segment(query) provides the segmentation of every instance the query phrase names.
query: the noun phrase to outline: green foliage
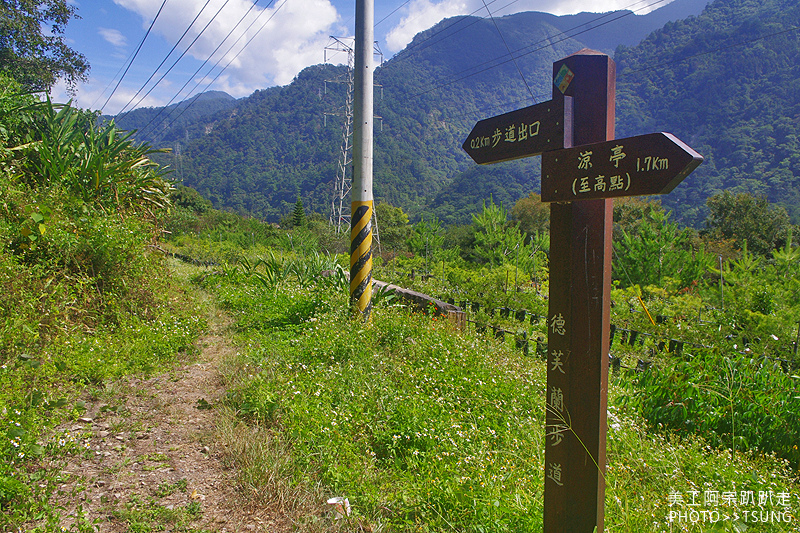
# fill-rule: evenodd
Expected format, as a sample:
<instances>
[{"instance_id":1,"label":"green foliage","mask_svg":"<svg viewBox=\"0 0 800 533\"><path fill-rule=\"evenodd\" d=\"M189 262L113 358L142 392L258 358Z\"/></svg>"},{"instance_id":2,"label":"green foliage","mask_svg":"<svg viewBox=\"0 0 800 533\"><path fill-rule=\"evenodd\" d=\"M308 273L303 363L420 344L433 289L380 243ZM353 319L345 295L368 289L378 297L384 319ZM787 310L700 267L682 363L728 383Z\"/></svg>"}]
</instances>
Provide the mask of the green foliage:
<instances>
[{"instance_id":1,"label":"green foliage","mask_svg":"<svg viewBox=\"0 0 800 533\"><path fill-rule=\"evenodd\" d=\"M641 374L635 381L635 388L631 400L653 426L683 432L702 434L711 445L736 450L756 450L776 454L789 460L794 464L800 464L800 451L796 448L800 438L800 383L782 371L779 365L768 360L732 355L728 357L708 352L699 354L690 360L678 363L677 368L656 368ZM681 375L689 379L675 379Z\"/></svg>"},{"instance_id":2,"label":"green foliage","mask_svg":"<svg viewBox=\"0 0 800 533\"><path fill-rule=\"evenodd\" d=\"M115 119L120 128L129 131L135 131L138 139L159 146L168 146L172 148L172 157L158 159L161 164L169 164L176 169L180 179L184 178L183 151L186 140L204 135L206 131L205 127L209 119L236 106L237 100L225 92L212 90L192 97L187 100L163 108L157 107L139 107L116 117L102 115L101 120Z\"/></svg>"},{"instance_id":3,"label":"green foliage","mask_svg":"<svg viewBox=\"0 0 800 533\"><path fill-rule=\"evenodd\" d=\"M498 207L491 198L488 206L484 203L483 211L479 214L473 214L473 224L475 228L475 254L479 260L493 266L505 263L513 263L525 269L532 260L534 251L530 245L525 243L525 237L517 225L513 225L508 222L507 213L501 203Z\"/></svg>"},{"instance_id":4,"label":"green foliage","mask_svg":"<svg viewBox=\"0 0 800 533\"><path fill-rule=\"evenodd\" d=\"M206 213L212 206L211 202L204 198L195 190L189 187L183 185L179 185L170 192L170 201L173 206L188 209L199 215Z\"/></svg>"},{"instance_id":5,"label":"green foliage","mask_svg":"<svg viewBox=\"0 0 800 533\"><path fill-rule=\"evenodd\" d=\"M673 278L678 284L677 289L682 289L699 280L713 265L713 258L705 252L704 247L700 244L696 250L692 248L693 233L689 228L680 229L676 224L669 221L669 214L661 210L650 210L635 228L635 233L623 230L621 238L613 242L616 253L614 264L616 277L627 284L664 286L668 278Z\"/></svg>"},{"instance_id":6,"label":"green foliage","mask_svg":"<svg viewBox=\"0 0 800 533\"><path fill-rule=\"evenodd\" d=\"M385 87L385 98L375 102L385 128L375 134L375 197L401 207L415 220L435 214L444 224L470 223L470 216L489 195L509 206L528 194L538 175L538 165L533 160L477 169L459 148L476 119L519 107L519 93L528 91L513 65L505 63L485 73L480 72L461 82L439 87L433 80L462 78L461 72L508 53L493 24L479 18L468 18L471 32L457 32L445 40L434 38L421 46L413 45L376 69L376 81ZM183 182L196 188L216 206L278 222L291 208L299 192L308 211L326 212L331 200L331 186L339 156L342 123L330 117L322 121L323 114L339 108L346 99L342 84L328 84L323 94L324 82L342 75L345 67L319 64L305 69L287 86L267 89L232 103L214 97L191 106L198 116L190 122L184 116L164 133L160 127L141 132L141 138L163 146L180 147L181 156L169 161L182 172ZM510 46L521 50L562 30L591 21L590 15L560 17L540 13L509 16L498 22ZM518 60L523 71L543 73L527 79L536 94L549 94L551 62L585 46L613 50L608 38L592 31L575 40L557 43L540 54L526 54ZM650 17L643 16L610 39L631 42L631 35L643 35L655 25L638 23ZM120 119L127 128L143 127L159 110L137 110ZM445 21L417 38L423 40L450 23ZM480 54L465 56L462 51L479 43ZM497 88L497 79L505 79L502 89Z\"/></svg>"},{"instance_id":7,"label":"green foliage","mask_svg":"<svg viewBox=\"0 0 800 533\"><path fill-rule=\"evenodd\" d=\"M32 103L30 98L5 90L0 97L0 327L0 530L18 531L40 522L55 531L61 522L60 509L55 504L64 457L86 453L75 435L51 429L57 424L84 414L85 405L77 399L85 387L96 387L127 374L159 371L194 350L193 343L205 325L189 308L184 296L171 285L164 257L153 245L158 232L153 219L166 204L167 184L145 156L146 149L134 146L111 125L95 129L92 114L49 103ZM92 527L77 515L76 527Z\"/></svg>"},{"instance_id":8,"label":"green foliage","mask_svg":"<svg viewBox=\"0 0 800 533\"><path fill-rule=\"evenodd\" d=\"M274 325L258 333L250 326L242 330L251 338L257 335L263 347L249 353L251 365L272 371L258 374L230 393L227 401L247 419L269 424L293 439L293 472L315 472L318 479L336 493L347 494L361 516L371 519L383 514L383 522L394 530L410 531L422 522L431 532L454 527L475 532L479 523L488 531L525 531L541 527L541 512L531 512L537 505L534 495L542 477L533 447L543 433L537 420L536 393L543 384L543 374L528 361L518 361L507 352L488 350L489 344L447 334L447 326L429 317L376 308L373 312L373 335L362 336L363 322L347 318L346 294L300 290L287 286L281 292L253 293L252 285L224 283L217 291L224 300L233 303L232 312L247 323L252 312L264 313L260 322ZM297 315L299 309L314 310Z\"/></svg>"},{"instance_id":9,"label":"green foliage","mask_svg":"<svg viewBox=\"0 0 800 533\"><path fill-rule=\"evenodd\" d=\"M427 221L423 218L417 223L413 225L413 231L407 241L407 244L410 251L422 257L436 261L440 257L444 242L443 229L440 222L437 217L434 216Z\"/></svg>"},{"instance_id":10,"label":"green foliage","mask_svg":"<svg viewBox=\"0 0 800 533\"><path fill-rule=\"evenodd\" d=\"M302 200L298 197L292 216L292 227L296 228L300 228L306 226L306 217Z\"/></svg>"},{"instance_id":11,"label":"green foliage","mask_svg":"<svg viewBox=\"0 0 800 533\"><path fill-rule=\"evenodd\" d=\"M684 221L701 225L707 213L701 202L726 190L766 198L785 207L796 223L800 214L797 194L800 171L799 130L794 116L800 104L797 73L800 68L800 43L794 30L800 23L800 7L792 0L723 0L709 3L699 16L683 20L674 20L652 34L635 47L618 49L615 55L618 75L617 92L617 136L622 137L654 131L670 131L690 144L706 158L705 162L674 191L663 198L662 202Z\"/></svg>"},{"instance_id":12,"label":"green foliage","mask_svg":"<svg viewBox=\"0 0 800 533\"><path fill-rule=\"evenodd\" d=\"M45 187L58 184L84 202L95 202L103 208L136 209L162 208L168 205L171 183L164 179L165 171L148 157L155 152L148 145L134 143L130 133L121 132L112 122L101 126L94 126L96 115L65 105L55 105L49 100L18 111L30 115L32 124L29 142L19 149L26 159L21 167L22 178L32 186Z\"/></svg>"},{"instance_id":13,"label":"green foliage","mask_svg":"<svg viewBox=\"0 0 800 533\"><path fill-rule=\"evenodd\" d=\"M375 309L369 326L350 315L346 292L307 287L288 278L275 290L264 291L254 279L223 276L202 281L235 316L240 336L250 347L243 362L244 376L224 400L247 424L269 428L271 439L285 444L282 475L291 479L292 490L322 485L329 494L347 495L353 509L351 520L365 529L387 528L393 531L529 531L541 529L544 437L543 411L546 364L471 331L454 332L439 320L397 308ZM657 373L643 374L611 387L609 410L606 524L620 531L640 532L668 519L667 495L676 490L688 495L702 483L714 484L714 490L793 492L798 488L792 467L770 455L757 456L742 450L762 449L758 426L781 438L780 453L794 450L792 436L784 430L797 425L795 413L770 404L770 399L799 395L781 371L742 360L730 380L719 371L726 367L713 358L694 361L659 365ZM636 411L646 402L661 406L668 390L692 403L685 377L706 387L702 405L698 404L679 432L654 433ZM702 303L697 296L672 297L654 290L650 297L655 310L693 317ZM472 275L489 292L488 274L448 265L447 280L452 283ZM736 450L717 450L708 444L728 445L731 430L724 427L726 415L736 423ZM625 310L635 288L614 293L616 314ZM692 433L716 421L718 430L707 442ZM790 531L793 526L767 528L757 524L752 531ZM685 323L673 333L695 330ZM742 524L726 518L725 528ZM490 274L499 278L506 264ZM428 289L442 281L430 278ZM335 528L323 518L320 527ZM732 398L735 417L728 416Z\"/></svg>"},{"instance_id":14,"label":"green foliage","mask_svg":"<svg viewBox=\"0 0 800 533\"><path fill-rule=\"evenodd\" d=\"M475 246L475 229L473 225L464 225L454 224L447 227L445 231L445 248L456 250L461 258L467 261L476 261L474 246Z\"/></svg>"},{"instance_id":15,"label":"green foliage","mask_svg":"<svg viewBox=\"0 0 800 533\"><path fill-rule=\"evenodd\" d=\"M756 254L765 255L784 245L791 230L791 225L785 209L779 206L771 205L765 196L756 197L748 193L734 194L727 190L708 199L707 204L710 212L705 222L706 229L710 237L716 239L730 239L738 247L746 246Z\"/></svg>"},{"instance_id":16,"label":"green foliage","mask_svg":"<svg viewBox=\"0 0 800 533\"><path fill-rule=\"evenodd\" d=\"M386 202L379 202L375 208L376 216L378 222L381 245L384 252L396 253L407 249L407 241L411 238L413 230L409 224L409 217L400 207L396 207Z\"/></svg>"},{"instance_id":17,"label":"green foliage","mask_svg":"<svg viewBox=\"0 0 800 533\"><path fill-rule=\"evenodd\" d=\"M617 51L617 136L622 137L667 130L688 142L707 160L663 201L678 220L700 226L706 215L705 199L727 189L764 196L786 208L792 220L800 220L797 178L800 174L797 115L798 42L793 28L800 24L797 4L790 0L723 0L711 3L700 16L684 20L687 7L672 5L647 15L605 21L602 29L581 33L537 53L522 55L519 65L538 100L551 93L552 62L585 47L611 52L622 42L626 45ZM445 21L417 37L417 41L376 70L376 81L384 86L385 98L375 104L383 120L383 131L375 133L375 197L401 207L414 220L435 214L443 225L468 224L486 197L510 207L537 188L540 163L534 158L488 166L473 165L459 148L476 120L521 107L519 94L529 94L513 65L507 62L484 71L489 62L508 53L491 22L467 17L470 30L441 39L433 36L453 21ZM326 94L319 94L326 80L343 74L343 67L320 65L303 70L289 86L267 89L200 116L190 123L182 121L166 134L164 147L180 141L181 158L173 153L170 163L181 169L184 183L195 187L216 206L278 222L291 209L299 192L307 210L327 213L339 154L341 122L320 116L340 107L345 98L341 84L328 84ZM554 31L569 30L591 21L591 14L557 17L539 13L520 13L497 21L511 49L525 50L538 42L551 42ZM699 2L686 2L694 13L699 9ZM652 30L658 30L640 44L635 44ZM464 54L463 50L480 48L480 53Z\"/></svg>"},{"instance_id":18,"label":"green foliage","mask_svg":"<svg viewBox=\"0 0 800 533\"><path fill-rule=\"evenodd\" d=\"M511 218L513 222L517 223L521 231L529 236L534 236L540 234L545 234L549 232L549 223L550 211L549 204L542 203L540 195L532 191L527 197L519 199L514 205L511 212Z\"/></svg>"},{"instance_id":19,"label":"green foliage","mask_svg":"<svg viewBox=\"0 0 800 533\"><path fill-rule=\"evenodd\" d=\"M68 87L74 91L77 82L88 80L89 65L83 55L69 48L63 34L65 27L71 19L77 16L75 7L65 0L32 0L23 2L3 2L0 8L0 72L18 81L27 91L47 91L60 79L64 79Z\"/></svg>"},{"instance_id":20,"label":"green foliage","mask_svg":"<svg viewBox=\"0 0 800 533\"><path fill-rule=\"evenodd\" d=\"M614 224L613 231L613 238L617 240L621 239L624 233L634 234L638 233L640 225L644 223L652 223L653 218L662 218L666 212L662 206L659 200L653 201L645 200L639 197L622 197L614 199L613 220Z\"/></svg>"}]
</instances>

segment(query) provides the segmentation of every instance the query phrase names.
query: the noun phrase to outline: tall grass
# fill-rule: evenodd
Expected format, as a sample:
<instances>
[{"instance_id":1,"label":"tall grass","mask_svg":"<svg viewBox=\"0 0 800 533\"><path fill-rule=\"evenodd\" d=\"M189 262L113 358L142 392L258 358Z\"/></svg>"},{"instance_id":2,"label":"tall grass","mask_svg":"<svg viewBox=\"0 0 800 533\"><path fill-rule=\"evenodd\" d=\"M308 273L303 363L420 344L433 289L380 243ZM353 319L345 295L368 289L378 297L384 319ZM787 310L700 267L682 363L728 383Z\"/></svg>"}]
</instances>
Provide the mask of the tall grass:
<instances>
[{"instance_id":1,"label":"tall grass","mask_svg":"<svg viewBox=\"0 0 800 533\"><path fill-rule=\"evenodd\" d=\"M542 524L545 363L523 356L514 346L469 332L459 333L433 317L413 313L404 307L376 308L370 324L350 318L345 294L307 285L302 288L291 279L269 291L251 279L222 274L203 278L203 283L235 317L245 354L233 376L227 403L242 424L250 424L265 436L257 446L235 452L245 482L266 501L280 501L305 532L341 527L324 509L325 497L347 496L353 509L348 528L369 531L457 531L474 532L541 531ZM722 502L719 495L752 491L757 503L759 494L790 495L791 511L798 512L798 481L789 463L770 455L717 448L692 434L652 433L635 408L619 401L630 379L618 376L611 392L606 511L607 531L796 531L797 522L762 524L743 518L751 508L737 500ZM705 492L717 493L717 510L727 512L728 519L713 523L677 522L676 493L689 500L693 493L702 505ZM767 509L784 510L783 504L765 504ZM252 458L260 445L264 461Z\"/></svg>"},{"instance_id":2,"label":"tall grass","mask_svg":"<svg viewBox=\"0 0 800 533\"><path fill-rule=\"evenodd\" d=\"M164 208L170 184L148 158L149 148L135 145L112 125L95 127L93 114L20 95L9 82L0 76L0 347L0 531L60 531L61 511L51 503L60 482L59 470L64 456L88 453L69 432L55 432L54 427L61 421L78 419L87 410L81 396L98 393L112 380L131 373L151 373L169 366L193 351L193 342L205 325L191 308L185 294L170 281L165 258L151 246L158 234L154 222L156 210Z\"/></svg>"}]
</instances>

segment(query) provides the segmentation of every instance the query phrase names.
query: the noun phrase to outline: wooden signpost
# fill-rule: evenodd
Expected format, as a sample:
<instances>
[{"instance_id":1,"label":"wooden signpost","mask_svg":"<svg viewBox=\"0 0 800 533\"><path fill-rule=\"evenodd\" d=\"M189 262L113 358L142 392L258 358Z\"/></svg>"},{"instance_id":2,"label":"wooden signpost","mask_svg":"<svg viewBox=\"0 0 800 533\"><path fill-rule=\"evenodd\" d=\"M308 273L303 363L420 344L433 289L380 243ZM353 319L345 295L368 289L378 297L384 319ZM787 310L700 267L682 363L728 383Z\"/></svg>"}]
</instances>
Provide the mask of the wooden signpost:
<instances>
[{"instance_id":1,"label":"wooden signpost","mask_svg":"<svg viewBox=\"0 0 800 533\"><path fill-rule=\"evenodd\" d=\"M668 132L614 140L615 98L615 64L607 55L585 49L553 64L553 100L478 122L463 147L476 162L483 164L542 154L542 201L551 202L550 293L549 297L545 460L544 533L602 533L604 524L605 472L613 197L660 194L670 191L703 161L701 156ZM518 138L519 124L537 123L551 140L544 144L524 144L507 139L505 132ZM563 115L563 128L558 122Z\"/></svg>"},{"instance_id":2,"label":"wooden signpost","mask_svg":"<svg viewBox=\"0 0 800 533\"><path fill-rule=\"evenodd\" d=\"M571 97L558 100L552 100L479 121L473 128L462 147L474 161L480 164L493 163L537 155L550 150L555 150L565 147L565 139L571 138Z\"/></svg>"},{"instance_id":3,"label":"wooden signpost","mask_svg":"<svg viewBox=\"0 0 800 533\"><path fill-rule=\"evenodd\" d=\"M661 194L670 192L703 161L703 157L669 133L655 133L543 153L542 165L541 197L543 202L568 202L577 200Z\"/></svg>"}]
</instances>

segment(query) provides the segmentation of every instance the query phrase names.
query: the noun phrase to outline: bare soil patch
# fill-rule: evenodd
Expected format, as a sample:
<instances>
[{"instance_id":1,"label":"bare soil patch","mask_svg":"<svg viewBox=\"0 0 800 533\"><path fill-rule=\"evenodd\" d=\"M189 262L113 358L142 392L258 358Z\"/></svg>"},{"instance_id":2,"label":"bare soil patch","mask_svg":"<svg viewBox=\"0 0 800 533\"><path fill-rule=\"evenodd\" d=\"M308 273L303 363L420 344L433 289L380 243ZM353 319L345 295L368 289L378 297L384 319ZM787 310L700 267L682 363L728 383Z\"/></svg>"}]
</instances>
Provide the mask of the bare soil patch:
<instances>
[{"instance_id":1,"label":"bare soil patch","mask_svg":"<svg viewBox=\"0 0 800 533\"><path fill-rule=\"evenodd\" d=\"M87 413L76 422L67 427L90 450L87 457L71 457L63 470L64 483L59 487L60 503L69 515L63 522L75 522L80 514L101 532L180 531L240 532L265 531L280 533L291 531L291 522L278 508L259 505L239 491L236 473L226 462L225 446L215 438L217 411L213 408L225 394L225 387L217 365L236 351L224 334L229 321L219 314L211 318L211 332L198 340L199 355L193 361L164 374L144 379L134 377L113 384L91 399L86 399Z\"/></svg>"}]
</instances>

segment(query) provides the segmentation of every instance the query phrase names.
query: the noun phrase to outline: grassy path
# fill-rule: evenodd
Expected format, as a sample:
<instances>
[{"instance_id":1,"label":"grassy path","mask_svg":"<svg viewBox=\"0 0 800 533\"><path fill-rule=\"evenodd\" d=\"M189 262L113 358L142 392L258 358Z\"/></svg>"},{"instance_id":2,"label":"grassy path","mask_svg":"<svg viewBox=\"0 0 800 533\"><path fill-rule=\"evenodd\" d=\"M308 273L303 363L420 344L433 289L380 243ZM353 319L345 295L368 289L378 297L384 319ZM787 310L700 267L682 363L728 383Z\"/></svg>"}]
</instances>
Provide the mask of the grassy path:
<instances>
[{"instance_id":1,"label":"grassy path","mask_svg":"<svg viewBox=\"0 0 800 533\"><path fill-rule=\"evenodd\" d=\"M71 457L63 470L63 482L59 489L59 503L68 511L61 525L77 530L92 531L91 523L100 531L116 532L179 531L261 531L280 532L290 530L277 511L254 504L239 492L236 473L225 461L227 445L217 439L217 426L226 415L217 407L226 390L220 366L237 352L227 336L229 318L209 303L209 331L197 341L199 355L170 371L147 378L133 377L121 380L86 398L87 412L77 422L63 428L76 435L89 450L88 459L78 456Z\"/></svg>"}]
</instances>

